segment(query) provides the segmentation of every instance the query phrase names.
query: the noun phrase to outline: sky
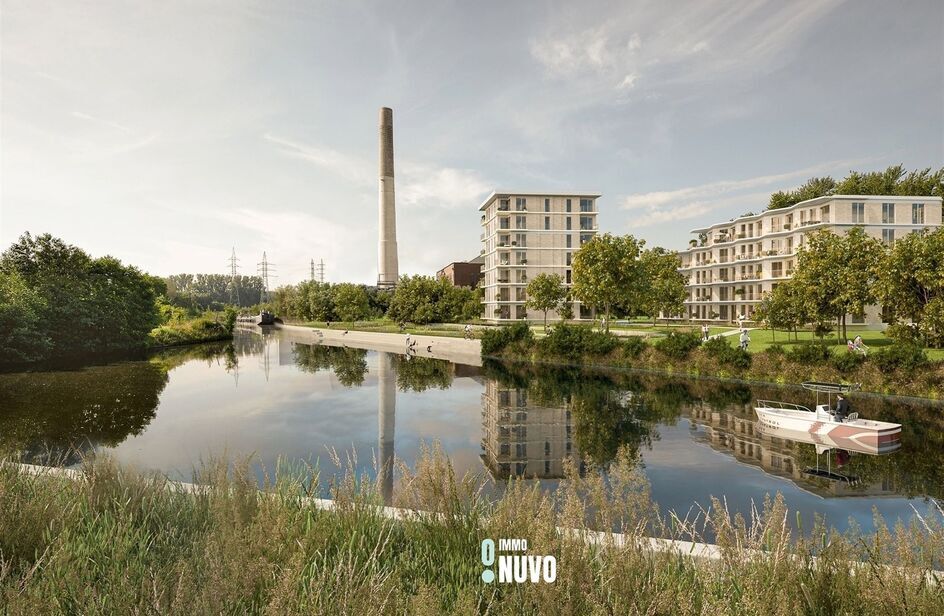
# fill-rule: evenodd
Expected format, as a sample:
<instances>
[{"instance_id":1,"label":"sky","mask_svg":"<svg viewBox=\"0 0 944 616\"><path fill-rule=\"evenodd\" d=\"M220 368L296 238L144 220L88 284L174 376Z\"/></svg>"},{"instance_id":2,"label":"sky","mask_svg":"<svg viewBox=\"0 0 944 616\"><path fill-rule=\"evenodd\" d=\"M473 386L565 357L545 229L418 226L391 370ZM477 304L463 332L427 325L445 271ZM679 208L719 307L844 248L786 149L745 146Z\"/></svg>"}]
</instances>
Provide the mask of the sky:
<instances>
[{"instance_id":1,"label":"sky","mask_svg":"<svg viewBox=\"0 0 944 616\"><path fill-rule=\"evenodd\" d=\"M842 1L465 2L165 0L161 2L0 0L0 250L26 232L54 234L96 256L110 254L154 274L226 272L234 246L243 274L253 274L264 250L274 267L273 286L307 279L310 259L324 260L326 280L374 283L377 275L378 108L393 107L400 273L432 274L449 262L475 257L480 250L478 205L494 189L599 191L600 230L644 238L648 244L684 249L693 228L764 208L771 192L797 186L809 177L904 164L908 169L944 166L944 4L937 0L896 3L866 0Z\"/></svg>"}]
</instances>

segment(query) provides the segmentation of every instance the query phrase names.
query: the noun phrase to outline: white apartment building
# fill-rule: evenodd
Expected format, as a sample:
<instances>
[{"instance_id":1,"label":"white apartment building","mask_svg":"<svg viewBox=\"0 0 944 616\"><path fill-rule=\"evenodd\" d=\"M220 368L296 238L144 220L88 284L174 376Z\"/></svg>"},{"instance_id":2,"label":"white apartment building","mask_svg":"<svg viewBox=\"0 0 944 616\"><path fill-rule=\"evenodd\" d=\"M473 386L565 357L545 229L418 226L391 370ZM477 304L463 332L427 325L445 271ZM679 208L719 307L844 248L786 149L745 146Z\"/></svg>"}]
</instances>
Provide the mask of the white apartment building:
<instances>
[{"instance_id":1,"label":"white apartment building","mask_svg":"<svg viewBox=\"0 0 944 616\"><path fill-rule=\"evenodd\" d=\"M600 193L560 193L505 191L495 191L480 205L482 232L481 237L484 260L481 285L485 293L483 301L485 319L499 322L522 319L543 320L543 313L526 309L526 287L530 278L542 273L559 274L569 286L572 282L571 260L579 247L594 237L598 230L596 202ZM592 310L574 302L574 318L593 318ZM548 314L548 319L559 319L553 311Z\"/></svg>"},{"instance_id":2,"label":"white apartment building","mask_svg":"<svg viewBox=\"0 0 944 616\"><path fill-rule=\"evenodd\" d=\"M682 273L688 277L687 294L683 317L695 320L731 322L743 314L748 321L765 293L769 292L780 282L791 277L796 263L797 251L803 246L807 233L824 228L841 235L857 225L863 227L869 235L890 243L910 232L942 224L942 197L877 196L833 195L804 201L789 207L745 216L691 231L699 237L691 240L689 249L679 252ZM868 307L863 318L849 317L849 322L879 325L883 322L880 306Z\"/></svg>"}]
</instances>

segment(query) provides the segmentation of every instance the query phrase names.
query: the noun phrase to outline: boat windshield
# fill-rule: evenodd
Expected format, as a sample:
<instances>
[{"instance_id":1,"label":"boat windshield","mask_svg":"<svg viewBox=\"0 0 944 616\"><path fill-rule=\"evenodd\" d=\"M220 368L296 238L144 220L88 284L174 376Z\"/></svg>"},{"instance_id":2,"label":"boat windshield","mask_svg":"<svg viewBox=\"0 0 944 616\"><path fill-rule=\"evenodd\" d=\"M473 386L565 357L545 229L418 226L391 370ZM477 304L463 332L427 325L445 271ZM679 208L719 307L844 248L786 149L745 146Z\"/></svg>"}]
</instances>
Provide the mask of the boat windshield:
<instances>
[{"instance_id":1,"label":"boat windshield","mask_svg":"<svg viewBox=\"0 0 944 616\"><path fill-rule=\"evenodd\" d=\"M801 411L809 413L813 412L812 410L804 406L795 404L778 401L762 400L758 400L758 403L761 408L769 408L783 410Z\"/></svg>"},{"instance_id":2,"label":"boat windshield","mask_svg":"<svg viewBox=\"0 0 944 616\"><path fill-rule=\"evenodd\" d=\"M813 381L802 382L802 387L808 390L820 393L836 394L837 393L846 393L860 389L860 384L844 384L814 381Z\"/></svg>"}]
</instances>

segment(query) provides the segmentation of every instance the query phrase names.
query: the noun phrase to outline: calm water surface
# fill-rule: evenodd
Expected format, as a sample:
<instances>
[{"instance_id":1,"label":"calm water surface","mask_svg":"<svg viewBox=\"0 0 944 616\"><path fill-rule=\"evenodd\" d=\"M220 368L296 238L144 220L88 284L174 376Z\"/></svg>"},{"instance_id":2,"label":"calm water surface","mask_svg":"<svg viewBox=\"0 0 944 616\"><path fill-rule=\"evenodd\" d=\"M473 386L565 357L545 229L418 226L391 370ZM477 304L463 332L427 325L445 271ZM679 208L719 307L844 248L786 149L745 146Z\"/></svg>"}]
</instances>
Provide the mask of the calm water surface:
<instances>
[{"instance_id":1,"label":"calm water surface","mask_svg":"<svg viewBox=\"0 0 944 616\"><path fill-rule=\"evenodd\" d=\"M944 406L865 396L853 398L853 407L865 417L903 423L901 448L884 456L833 450L817 455L814 445L758 432L751 404L757 397L812 404L809 393L797 388L770 389L716 381L673 380L660 376L491 365L481 368L381 352L294 343L280 332L258 333L238 332L232 344L202 346L152 357L77 370L0 375L0 447L27 462L72 465L89 453L106 452L123 463L162 471L175 478L191 479L194 468L213 456L237 457L252 454L261 467L274 469L278 459L317 462L326 469L329 449L355 453L360 472L374 473L375 460L389 461L394 455L412 465L424 443L440 442L459 472L487 473L499 489L510 476L523 476L553 487L561 476L563 460L573 454L606 465L623 445L638 451L655 500L663 511L687 512L696 504L708 505L712 496L725 499L729 510L749 514L752 502L760 504L766 494L783 493L790 508L800 512L808 529L816 513L841 530L853 518L864 530L872 527L873 508L888 520L911 518L914 507L924 515L944 490ZM819 464L846 480L817 479L809 471ZM384 491L387 499L395 486L387 476Z\"/></svg>"}]
</instances>

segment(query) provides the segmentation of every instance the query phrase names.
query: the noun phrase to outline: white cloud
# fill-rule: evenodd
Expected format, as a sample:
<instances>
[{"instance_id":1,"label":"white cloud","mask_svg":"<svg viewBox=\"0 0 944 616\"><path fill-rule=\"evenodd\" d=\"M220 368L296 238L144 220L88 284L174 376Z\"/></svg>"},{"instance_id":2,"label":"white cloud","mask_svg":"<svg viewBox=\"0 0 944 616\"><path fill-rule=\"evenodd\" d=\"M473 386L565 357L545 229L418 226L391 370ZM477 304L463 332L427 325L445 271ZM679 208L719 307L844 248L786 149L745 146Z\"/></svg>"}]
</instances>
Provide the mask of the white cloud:
<instances>
[{"instance_id":1,"label":"white cloud","mask_svg":"<svg viewBox=\"0 0 944 616\"><path fill-rule=\"evenodd\" d=\"M638 75L634 73L631 73L626 75L620 83L618 89L623 90L627 90L633 88L638 78Z\"/></svg>"},{"instance_id":2,"label":"white cloud","mask_svg":"<svg viewBox=\"0 0 944 616\"><path fill-rule=\"evenodd\" d=\"M278 146L280 150L289 155L300 158L328 171L334 175L357 184L368 184L376 181L376 170L372 171L369 164L365 160L350 156L336 150L326 147L300 143L266 133L264 139Z\"/></svg>"},{"instance_id":3,"label":"white cloud","mask_svg":"<svg viewBox=\"0 0 944 616\"><path fill-rule=\"evenodd\" d=\"M401 165L403 178L397 189L397 203L407 207L428 205L449 208L468 208L477 205L479 198L488 193L492 186L483 179L478 172L472 170L438 167L426 164L405 163Z\"/></svg>"},{"instance_id":4,"label":"white cloud","mask_svg":"<svg viewBox=\"0 0 944 616\"><path fill-rule=\"evenodd\" d=\"M132 129L117 122L98 118L82 112L74 111L69 114L73 117L112 128L127 133L133 132Z\"/></svg>"},{"instance_id":5,"label":"white cloud","mask_svg":"<svg viewBox=\"0 0 944 616\"><path fill-rule=\"evenodd\" d=\"M818 24L822 17L837 7L842 0L829 0L798 5L773 2L732 2L728 0L706 1L688 5L684 11L666 11L661 3L645 3L615 15L609 11L597 13L590 7L581 6L580 11L564 10L553 15L543 34L530 38L529 47L532 56L552 78L578 80L585 89L602 90L608 88L624 89L634 83L637 77L645 77L648 83L671 83L699 81L716 78L723 73L762 70L769 72L786 62L802 49L802 40ZM648 32L645 46L638 32Z\"/></svg>"},{"instance_id":6,"label":"white cloud","mask_svg":"<svg viewBox=\"0 0 944 616\"><path fill-rule=\"evenodd\" d=\"M837 169L849 169L865 161L859 160L832 161L784 173L759 176L737 180L725 180L671 190L632 194L624 197L620 205L620 209L638 212L629 222L631 227L642 227L679 220L690 219L724 208L745 207L756 211L765 207L770 193L778 190L791 188L812 176L831 172Z\"/></svg>"}]
</instances>

